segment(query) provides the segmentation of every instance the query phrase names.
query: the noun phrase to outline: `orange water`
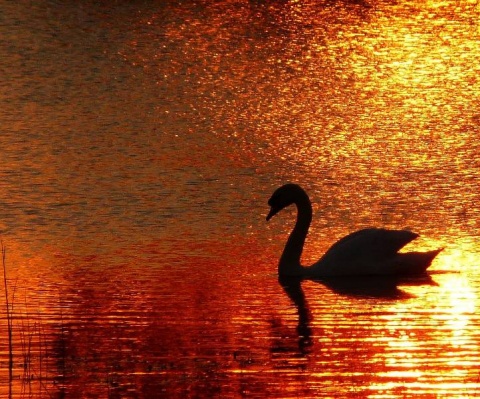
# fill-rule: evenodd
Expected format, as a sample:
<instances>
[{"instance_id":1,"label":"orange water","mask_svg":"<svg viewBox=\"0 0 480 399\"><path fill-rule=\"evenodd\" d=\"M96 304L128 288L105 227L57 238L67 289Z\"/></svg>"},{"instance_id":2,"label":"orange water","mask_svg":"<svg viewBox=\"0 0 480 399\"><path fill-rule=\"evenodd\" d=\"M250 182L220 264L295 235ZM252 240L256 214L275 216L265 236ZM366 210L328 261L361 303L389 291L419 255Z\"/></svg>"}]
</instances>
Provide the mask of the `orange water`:
<instances>
[{"instance_id":1,"label":"orange water","mask_svg":"<svg viewBox=\"0 0 480 399\"><path fill-rule=\"evenodd\" d=\"M0 143L0 233L4 243L13 329L14 378L9 379L7 322L3 284L0 305L0 397L73 398L95 397L344 398L471 398L480 395L479 226L480 35L478 3L472 1L416 2L393 4L389 2L248 1L244 0L67 4L51 0L34 4L24 1L0 5L1 130ZM283 212L266 225L267 200L274 188L288 181L300 182L310 193L314 206L314 220L304 253L304 263L314 262L333 242L349 232L368 226L411 229L422 235L410 248L420 249L445 248L432 265L429 277L396 281L278 282L275 265L295 217L292 209Z\"/></svg>"}]
</instances>

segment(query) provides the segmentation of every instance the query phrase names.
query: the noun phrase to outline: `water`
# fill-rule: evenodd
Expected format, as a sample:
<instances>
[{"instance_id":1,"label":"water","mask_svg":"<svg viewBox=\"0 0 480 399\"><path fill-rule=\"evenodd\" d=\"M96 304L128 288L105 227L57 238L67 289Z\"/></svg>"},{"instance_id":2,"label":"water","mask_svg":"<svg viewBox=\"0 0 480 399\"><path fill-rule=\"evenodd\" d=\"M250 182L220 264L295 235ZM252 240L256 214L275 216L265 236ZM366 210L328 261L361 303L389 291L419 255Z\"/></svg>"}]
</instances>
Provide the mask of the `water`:
<instances>
[{"instance_id":1,"label":"water","mask_svg":"<svg viewBox=\"0 0 480 399\"><path fill-rule=\"evenodd\" d=\"M477 2L315 2L228 0L109 3L87 2L80 4L51 1L2 3L0 19L1 116L0 157L0 232L6 251L9 302L13 307L13 378L9 381L6 304L0 313L0 397L110 397L114 398L191 397L309 398L328 397L403 398L407 397L470 398L480 395L479 344L479 156L479 7ZM275 188L288 180L301 183L311 195L315 213L303 260L312 263L339 237L364 226L406 227L422 234L413 249L445 248L432 265L430 277L392 282L355 280L280 284L275 267L295 215L287 210L266 224L267 200Z\"/></svg>"}]
</instances>

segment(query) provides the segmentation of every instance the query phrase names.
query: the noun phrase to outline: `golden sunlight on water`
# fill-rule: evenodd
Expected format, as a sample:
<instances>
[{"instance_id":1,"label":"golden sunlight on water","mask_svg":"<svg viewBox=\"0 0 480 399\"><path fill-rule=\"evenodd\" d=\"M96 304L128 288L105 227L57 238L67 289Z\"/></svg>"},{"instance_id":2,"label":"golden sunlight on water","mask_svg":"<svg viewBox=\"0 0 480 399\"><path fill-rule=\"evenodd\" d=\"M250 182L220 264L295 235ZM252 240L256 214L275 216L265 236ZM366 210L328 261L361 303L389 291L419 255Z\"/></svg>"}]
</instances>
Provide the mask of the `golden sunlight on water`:
<instances>
[{"instance_id":1,"label":"golden sunlight on water","mask_svg":"<svg viewBox=\"0 0 480 399\"><path fill-rule=\"evenodd\" d=\"M6 78L0 84L2 134L0 140L0 233L7 248L6 267L8 307L0 301L0 398L34 397L39 398L198 398L473 398L480 395L479 239L480 217L479 7L476 1L417 1L400 4L382 1L183 1L70 4L49 0L35 4L25 1L2 5L0 66ZM424 277L399 279L361 278L307 281L277 279L277 262L295 218L295 209L287 209L266 225L267 201L274 189L288 181L299 182L310 194L315 214L302 258L306 265L314 262L337 240L348 233L369 226L410 229L421 234L405 251L444 248Z\"/></svg>"}]
</instances>

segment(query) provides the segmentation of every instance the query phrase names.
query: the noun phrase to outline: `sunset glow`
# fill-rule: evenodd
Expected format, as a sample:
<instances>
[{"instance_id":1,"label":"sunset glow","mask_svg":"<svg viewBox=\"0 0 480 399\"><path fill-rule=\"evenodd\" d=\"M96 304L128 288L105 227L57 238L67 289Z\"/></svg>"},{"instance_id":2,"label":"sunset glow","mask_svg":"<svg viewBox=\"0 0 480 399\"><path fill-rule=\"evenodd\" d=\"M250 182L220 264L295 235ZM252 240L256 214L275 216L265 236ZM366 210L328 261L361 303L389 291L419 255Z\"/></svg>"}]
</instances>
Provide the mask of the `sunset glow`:
<instances>
[{"instance_id":1,"label":"sunset glow","mask_svg":"<svg viewBox=\"0 0 480 399\"><path fill-rule=\"evenodd\" d=\"M480 173L480 8L477 0L353 1L300 1L194 0L147 2L48 2L4 2L1 8L1 54L0 237L7 250L0 289L0 399L28 396L41 399L114 398L368 398L383 399L474 398L480 394L479 360L480 356ZM404 232L353 245L337 246L336 262L322 264L350 272L338 278L286 278L278 273L281 255L297 220L299 202L305 211L293 238L297 259L311 213L304 195L294 203L289 191L275 209L286 207L267 223L272 192L288 183L297 183L307 192L314 210L300 261L303 266L313 265L340 239L365 228L404 229L420 234L400 252L440 251L423 275L399 273L395 250ZM287 270L304 272L296 262L282 262ZM379 265L390 267L396 275L385 277Z\"/></svg>"}]
</instances>

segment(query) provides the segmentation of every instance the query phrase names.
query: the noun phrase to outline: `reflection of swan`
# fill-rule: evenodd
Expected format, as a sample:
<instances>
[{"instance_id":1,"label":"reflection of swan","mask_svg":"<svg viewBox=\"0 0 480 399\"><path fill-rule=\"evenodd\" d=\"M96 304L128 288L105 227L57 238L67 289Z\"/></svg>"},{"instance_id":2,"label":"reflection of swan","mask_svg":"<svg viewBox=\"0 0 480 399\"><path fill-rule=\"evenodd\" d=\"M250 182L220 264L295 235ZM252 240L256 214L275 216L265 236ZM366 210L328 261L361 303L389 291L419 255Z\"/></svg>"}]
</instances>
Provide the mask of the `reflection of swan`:
<instances>
[{"instance_id":1,"label":"reflection of swan","mask_svg":"<svg viewBox=\"0 0 480 399\"><path fill-rule=\"evenodd\" d=\"M301 278L280 276L278 281L287 295L292 301L296 307L298 312L299 320L297 328L298 337L299 337L298 345L301 353L304 354L308 353L308 348L312 345L311 338L312 333L310 325L311 316L303 290L301 286Z\"/></svg>"},{"instance_id":2,"label":"reflection of swan","mask_svg":"<svg viewBox=\"0 0 480 399\"><path fill-rule=\"evenodd\" d=\"M333 277L314 280L324 285L337 294L359 298L379 298L387 300L409 299L415 296L410 294L399 288L399 286L404 286L437 285L428 274L423 274L416 276L397 276L387 275L365 276L352 276L339 278Z\"/></svg>"},{"instance_id":3,"label":"reflection of swan","mask_svg":"<svg viewBox=\"0 0 480 399\"><path fill-rule=\"evenodd\" d=\"M379 298L385 301L392 300L402 300L412 298L415 296L398 288L399 285L406 286L437 285L428 274L424 274L419 276L361 276L337 278L333 277L320 279L309 279L310 282L322 284L336 294L342 296L377 301ZM297 328L298 338L298 347L300 354L304 355L310 352L313 345L311 324L313 320L313 316L308 305L302 286L304 279L300 277L280 275L278 280L284 291L296 307L298 314L298 324ZM273 352L287 352L286 347L281 343L277 343L272 349ZM333 299L337 302L337 297ZM342 301L346 299L338 299Z\"/></svg>"},{"instance_id":4,"label":"reflection of swan","mask_svg":"<svg viewBox=\"0 0 480 399\"><path fill-rule=\"evenodd\" d=\"M267 221L282 209L292 204L296 204L298 212L296 224L288 239L279 262L278 271L280 275L312 277L344 276L351 275L394 275L419 274L424 272L441 249L427 252L420 252L398 253L398 251L408 243L419 236L407 230L363 229L346 236L334 244L317 263L309 267L301 267L300 259L304 244L312 218L312 208L310 200L306 193L300 186L293 184L286 184L275 191L268 202L271 208L267 217Z\"/></svg>"}]
</instances>

